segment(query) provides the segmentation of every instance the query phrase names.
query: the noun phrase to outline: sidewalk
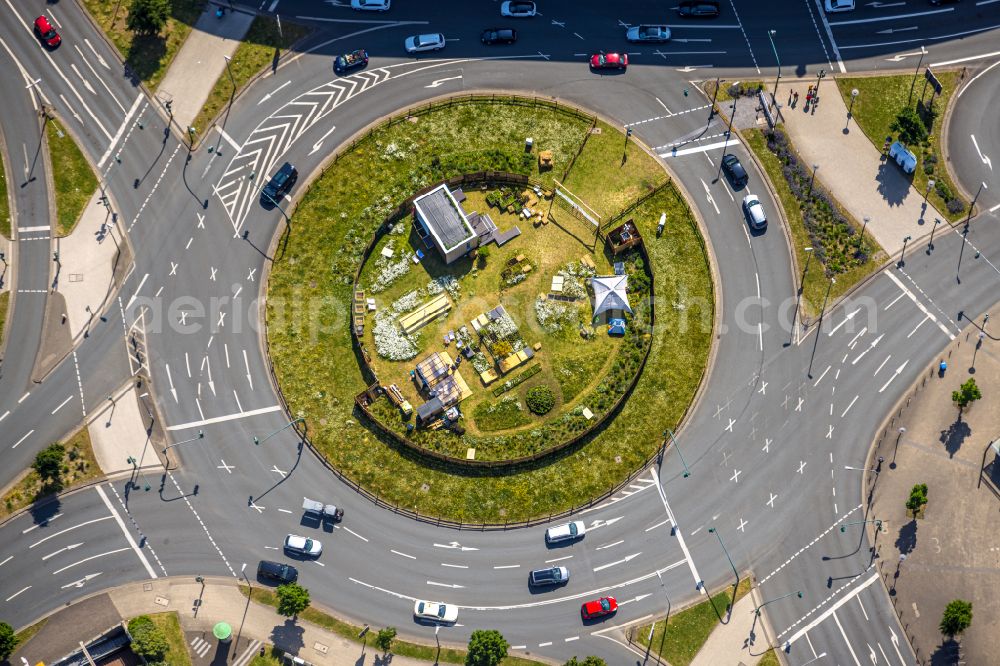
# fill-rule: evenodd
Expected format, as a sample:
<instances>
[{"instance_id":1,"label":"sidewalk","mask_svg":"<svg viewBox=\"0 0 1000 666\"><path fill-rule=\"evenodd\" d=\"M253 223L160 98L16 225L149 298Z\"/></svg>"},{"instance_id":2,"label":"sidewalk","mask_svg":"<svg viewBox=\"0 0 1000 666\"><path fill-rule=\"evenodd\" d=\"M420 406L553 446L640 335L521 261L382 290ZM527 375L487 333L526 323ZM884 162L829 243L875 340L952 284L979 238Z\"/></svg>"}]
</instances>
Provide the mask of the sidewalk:
<instances>
[{"instance_id":1,"label":"sidewalk","mask_svg":"<svg viewBox=\"0 0 1000 666\"><path fill-rule=\"evenodd\" d=\"M734 604L729 623L718 625L692 661L691 666L755 666L767 650L768 633L762 623L764 618L759 618L754 626L755 589ZM753 643L749 642L753 631Z\"/></svg>"},{"instance_id":2,"label":"sidewalk","mask_svg":"<svg viewBox=\"0 0 1000 666\"><path fill-rule=\"evenodd\" d=\"M834 81L824 81L820 86L820 104L806 113L805 100L808 85L817 83L815 78L784 81L778 93L785 128L797 152L808 165L819 165L815 178L825 185L842 206L861 224L865 216L871 217L867 229L889 255L900 250L904 236L912 235L915 240L930 232L935 218L947 219L930 205L924 210L922 193L911 187L909 181L894 162L884 160L881 153L854 122L847 123L848 111ZM788 96L793 89L801 94L795 109L787 106Z\"/></svg>"},{"instance_id":3,"label":"sidewalk","mask_svg":"<svg viewBox=\"0 0 1000 666\"><path fill-rule=\"evenodd\" d=\"M157 91L156 96L162 100L172 100L172 112L174 120L182 127L188 127L200 111L219 77L225 74L226 66L225 56L231 57L253 22L255 16L247 13L227 11L221 19L215 16L216 5L208 3L204 12L194 26L192 31L175 57Z\"/></svg>"},{"instance_id":4,"label":"sidewalk","mask_svg":"<svg viewBox=\"0 0 1000 666\"><path fill-rule=\"evenodd\" d=\"M1000 503L985 481L977 488L984 450L1000 431L1000 414L994 404L1000 392L1000 343L987 338L977 350L978 330L971 326L940 354L949 364L943 378L938 375L936 359L917 382L918 392L907 402L899 417L891 422L874 455L886 458L875 485L871 517L885 521L877 542L879 569L907 634L921 663L959 664L958 642L943 641L938 626L944 607L955 598L973 602L973 623L960 639L962 658L966 664L996 663L995 644L1000 628L1000 602L995 591L1000 588L1000 544L994 528ZM959 414L950 393L973 375L984 397ZM922 516L915 520L904 507L912 486L926 482L929 501Z\"/></svg>"},{"instance_id":5,"label":"sidewalk","mask_svg":"<svg viewBox=\"0 0 1000 666\"><path fill-rule=\"evenodd\" d=\"M111 396L113 400L105 401L99 410L89 414L88 429L97 463L103 472L108 475L133 470L133 465L127 462L128 458L134 458L139 467L159 467L161 462L154 447L150 430L151 418L141 411L134 382L130 380L122 389Z\"/></svg>"},{"instance_id":6,"label":"sidewalk","mask_svg":"<svg viewBox=\"0 0 1000 666\"><path fill-rule=\"evenodd\" d=\"M108 593L112 602L124 620L142 614L160 613L173 610L178 612L182 629L186 632L211 632L212 626L221 621L228 622L236 633L240 627L247 600L230 579L207 579L204 588L192 578L174 578L140 582L122 586ZM242 637L259 640L271 644L318 666L361 666L382 663L381 653L369 643L362 655L362 646L325 630L301 621L295 622L279 615L270 607L251 602L242 625ZM428 666L428 662L393 655L391 663L395 666ZM201 598L200 606L195 604Z\"/></svg>"}]
</instances>

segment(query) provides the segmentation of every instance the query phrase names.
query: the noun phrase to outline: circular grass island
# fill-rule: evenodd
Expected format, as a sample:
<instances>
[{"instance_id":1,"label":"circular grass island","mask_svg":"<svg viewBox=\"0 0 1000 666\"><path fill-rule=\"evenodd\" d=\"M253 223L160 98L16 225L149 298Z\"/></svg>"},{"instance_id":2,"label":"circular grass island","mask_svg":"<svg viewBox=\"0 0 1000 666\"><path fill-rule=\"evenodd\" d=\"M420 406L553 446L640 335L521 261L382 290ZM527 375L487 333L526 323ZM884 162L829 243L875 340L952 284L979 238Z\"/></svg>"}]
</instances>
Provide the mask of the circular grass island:
<instances>
[{"instance_id":1,"label":"circular grass island","mask_svg":"<svg viewBox=\"0 0 1000 666\"><path fill-rule=\"evenodd\" d=\"M714 309L711 275L703 239L687 205L658 162L608 124L568 107L526 98L468 97L431 105L377 126L338 155L302 198L269 278L266 311L269 349L280 389L293 415L305 419L309 441L341 473L391 505L466 523L518 521L578 506L614 487L658 450L663 430L676 427L695 395L709 357Z\"/></svg>"}]
</instances>

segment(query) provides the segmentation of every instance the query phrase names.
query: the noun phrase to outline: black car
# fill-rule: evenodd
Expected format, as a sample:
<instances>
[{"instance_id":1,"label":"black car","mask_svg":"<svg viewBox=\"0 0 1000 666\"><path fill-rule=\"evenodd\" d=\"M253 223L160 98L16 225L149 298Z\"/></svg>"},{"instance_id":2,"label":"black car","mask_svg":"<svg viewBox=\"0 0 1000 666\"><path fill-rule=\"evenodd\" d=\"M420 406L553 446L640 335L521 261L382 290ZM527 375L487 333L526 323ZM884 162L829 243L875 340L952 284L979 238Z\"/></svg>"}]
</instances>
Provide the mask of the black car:
<instances>
[{"instance_id":1,"label":"black car","mask_svg":"<svg viewBox=\"0 0 1000 666\"><path fill-rule=\"evenodd\" d=\"M367 52L363 49L359 49L336 57L334 63L334 72L341 74L353 68L367 65L369 59Z\"/></svg>"},{"instance_id":2,"label":"black car","mask_svg":"<svg viewBox=\"0 0 1000 666\"><path fill-rule=\"evenodd\" d=\"M507 28L491 28L483 31L481 35L481 40L483 44L491 45L500 44L511 44L516 42L517 38L516 30Z\"/></svg>"},{"instance_id":3,"label":"black car","mask_svg":"<svg viewBox=\"0 0 1000 666\"><path fill-rule=\"evenodd\" d=\"M677 9L680 17L705 18L719 17L720 13L720 6L719 2L711 0L682 0Z\"/></svg>"},{"instance_id":4,"label":"black car","mask_svg":"<svg viewBox=\"0 0 1000 666\"><path fill-rule=\"evenodd\" d=\"M273 205L285 194L289 191L297 179L297 171L294 166L287 162L285 162L278 171L268 182L263 188L261 198L263 202Z\"/></svg>"},{"instance_id":5,"label":"black car","mask_svg":"<svg viewBox=\"0 0 1000 666\"><path fill-rule=\"evenodd\" d=\"M296 582L298 573L296 568L290 565L266 560L261 560L258 565L257 574L258 579L274 580L283 583Z\"/></svg>"},{"instance_id":6,"label":"black car","mask_svg":"<svg viewBox=\"0 0 1000 666\"><path fill-rule=\"evenodd\" d=\"M726 154L722 161L722 167L730 181L735 189L740 189L748 183L748 175L745 169L737 157L732 154Z\"/></svg>"}]
</instances>

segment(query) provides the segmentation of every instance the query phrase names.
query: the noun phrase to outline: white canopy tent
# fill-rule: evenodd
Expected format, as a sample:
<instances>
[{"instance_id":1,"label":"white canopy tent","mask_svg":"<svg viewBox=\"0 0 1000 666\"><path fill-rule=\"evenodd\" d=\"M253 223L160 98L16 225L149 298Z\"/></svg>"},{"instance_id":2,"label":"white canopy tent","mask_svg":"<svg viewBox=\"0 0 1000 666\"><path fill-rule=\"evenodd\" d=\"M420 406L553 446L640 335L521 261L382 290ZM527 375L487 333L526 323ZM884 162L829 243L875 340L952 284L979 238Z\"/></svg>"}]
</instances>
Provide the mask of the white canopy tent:
<instances>
[{"instance_id":1,"label":"white canopy tent","mask_svg":"<svg viewBox=\"0 0 1000 666\"><path fill-rule=\"evenodd\" d=\"M623 275L605 276L591 278L592 286L595 293L593 319L597 319L602 313L614 310L618 310L632 314L632 310L628 302L627 289L627 276Z\"/></svg>"}]
</instances>

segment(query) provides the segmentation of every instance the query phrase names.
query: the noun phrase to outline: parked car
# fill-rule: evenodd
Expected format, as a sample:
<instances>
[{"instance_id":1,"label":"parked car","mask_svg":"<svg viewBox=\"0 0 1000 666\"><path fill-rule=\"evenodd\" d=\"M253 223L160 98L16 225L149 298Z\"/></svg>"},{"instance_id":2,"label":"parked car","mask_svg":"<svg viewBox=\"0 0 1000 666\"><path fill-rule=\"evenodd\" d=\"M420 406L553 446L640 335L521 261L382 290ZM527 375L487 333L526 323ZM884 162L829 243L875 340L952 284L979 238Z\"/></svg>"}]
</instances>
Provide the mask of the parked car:
<instances>
[{"instance_id":1,"label":"parked car","mask_svg":"<svg viewBox=\"0 0 1000 666\"><path fill-rule=\"evenodd\" d=\"M322 552L322 544L317 540L293 534L288 534L284 542L284 548L288 551L314 557L319 557Z\"/></svg>"},{"instance_id":2,"label":"parked car","mask_svg":"<svg viewBox=\"0 0 1000 666\"><path fill-rule=\"evenodd\" d=\"M757 195L749 194L743 198L743 208L751 227L757 230L765 229L767 223L766 215Z\"/></svg>"},{"instance_id":3,"label":"parked car","mask_svg":"<svg viewBox=\"0 0 1000 666\"><path fill-rule=\"evenodd\" d=\"M337 56L334 61L334 72L341 74L351 69L367 65L369 59L367 52L363 49L358 49L351 52Z\"/></svg>"},{"instance_id":4,"label":"parked car","mask_svg":"<svg viewBox=\"0 0 1000 666\"><path fill-rule=\"evenodd\" d=\"M57 48L61 43L61 38L46 16L43 15L36 18L34 22L34 31L38 38L42 41L44 45L50 48Z\"/></svg>"},{"instance_id":5,"label":"parked car","mask_svg":"<svg viewBox=\"0 0 1000 666\"><path fill-rule=\"evenodd\" d=\"M824 8L827 13L832 13L852 11L855 9L855 0L825 0Z\"/></svg>"},{"instance_id":6,"label":"parked car","mask_svg":"<svg viewBox=\"0 0 1000 666\"><path fill-rule=\"evenodd\" d=\"M458 615L458 607L454 605L441 602L436 602L417 600L414 606L414 616L420 619L438 623L456 623Z\"/></svg>"},{"instance_id":7,"label":"parked car","mask_svg":"<svg viewBox=\"0 0 1000 666\"><path fill-rule=\"evenodd\" d=\"M574 521L569 523L553 527L547 529L545 535L545 539L547 543L555 543L568 540L574 540L578 538L582 538L585 534L586 530L585 524L581 521Z\"/></svg>"},{"instance_id":8,"label":"parked car","mask_svg":"<svg viewBox=\"0 0 1000 666\"><path fill-rule=\"evenodd\" d=\"M592 619L606 616L614 613L618 610L618 605L614 597L602 597L602 598L584 603L581 608L581 615L584 620Z\"/></svg>"},{"instance_id":9,"label":"parked car","mask_svg":"<svg viewBox=\"0 0 1000 666\"><path fill-rule=\"evenodd\" d=\"M628 65L628 55L616 53L605 53L601 53L593 54L590 59L590 67L593 69L608 69L624 71Z\"/></svg>"},{"instance_id":10,"label":"parked car","mask_svg":"<svg viewBox=\"0 0 1000 666\"><path fill-rule=\"evenodd\" d=\"M257 574L258 579L264 579L273 580L282 583L290 583L297 580L298 572L296 568L290 565L282 563L266 560L261 560L258 565Z\"/></svg>"},{"instance_id":11,"label":"parked car","mask_svg":"<svg viewBox=\"0 0 1000 666\"><path fill-rule=\"evenodd\" d=\"M285 162L270 180L263 186L261 199L266 203L275 205L278 200L291 190L291 188L297 179L297 170L292 164Z\"/></svg>"},{"instance_id":12,"label":"parked car","mask_svg":"<svg viewBox=\"0 0 1000 666\"><path fill-rule=\"evenodd\" d=\"M352 9L362 11L386 11L390 9L391 0L351 0L351 5Z\"/></svg>"},{"instance_id":13,"label":"parked car","mask_svg":"<svg viewBox=\"0 0 1000 666\"><path fill-rule=\"evenodd\" d=\"M569 578L569 572L567 568L563 566L554 566L546 568L534 570L530 572L529 581L529 585L536 586L543 586L565 584Z\"/></svg>"},{"instance_id":14,"label":"parked car","mask_svg":"<svg viewBox=\"0 0 1000 666\"><path fill-rule=\"evenodd\" d=\"M670 40L671 36L670 28L664 25L640 25L628 28L626 35L627 39L631 42L666 42Z\"/></svg>"},{"instance_id":15,"label":"parked car","mask_svg":"<svg viewBox=\"0 0 1000 666\"><path fill-rule=\"evenodd\" d=\"M734 155L730 153L725 155L722 161L722 167L727 176L735 189L740 189L748 183L748 174L738 158Z\"/></svg>"},{"instance_id":16,"label":"parked car","mask_svg":"<svg viewBox=\"0 0 1000 666\"><path fill-rule=\"evenodd\" d=\"M507 17L534 17L537 13L537 9L535 3L527 0L507 0L501 4L501 15Z\"/></svg>"},{"instance_id":17,"label":"parked car","mask_svg":"<svg viewBox=\"0 0 1000 666\"><path fill-rule=\"evenodd\" d=\"M500 44L511 44L516 42L517 38L517 34L514 29L504 28L491 28L483 31L481 35L481 40L483 44L491 45Z\"/></svg>"},{"instance_id":18,"label":"parked car","mask_svg":"<svg viewBox=\"0 0 1000 666\"><path fill-rule=\"evenodd\" d=\"M405 48L408 53L415 53L441 50L445 45L445 39L443 34L437 33L429 33L407 37L404 43Z\"/></svg>"},{"instance_id":19,"label":"parked car","mask_svg":"<svg viewBox=\"0 0 1000 666\"><path fill-rule=\"evenodd\" d=\"M719 2L711 0L682 0L677 8L678 13L681 17L690 18L711 18L718 17L721 12Z\"/></svg>"}]
</instances>

